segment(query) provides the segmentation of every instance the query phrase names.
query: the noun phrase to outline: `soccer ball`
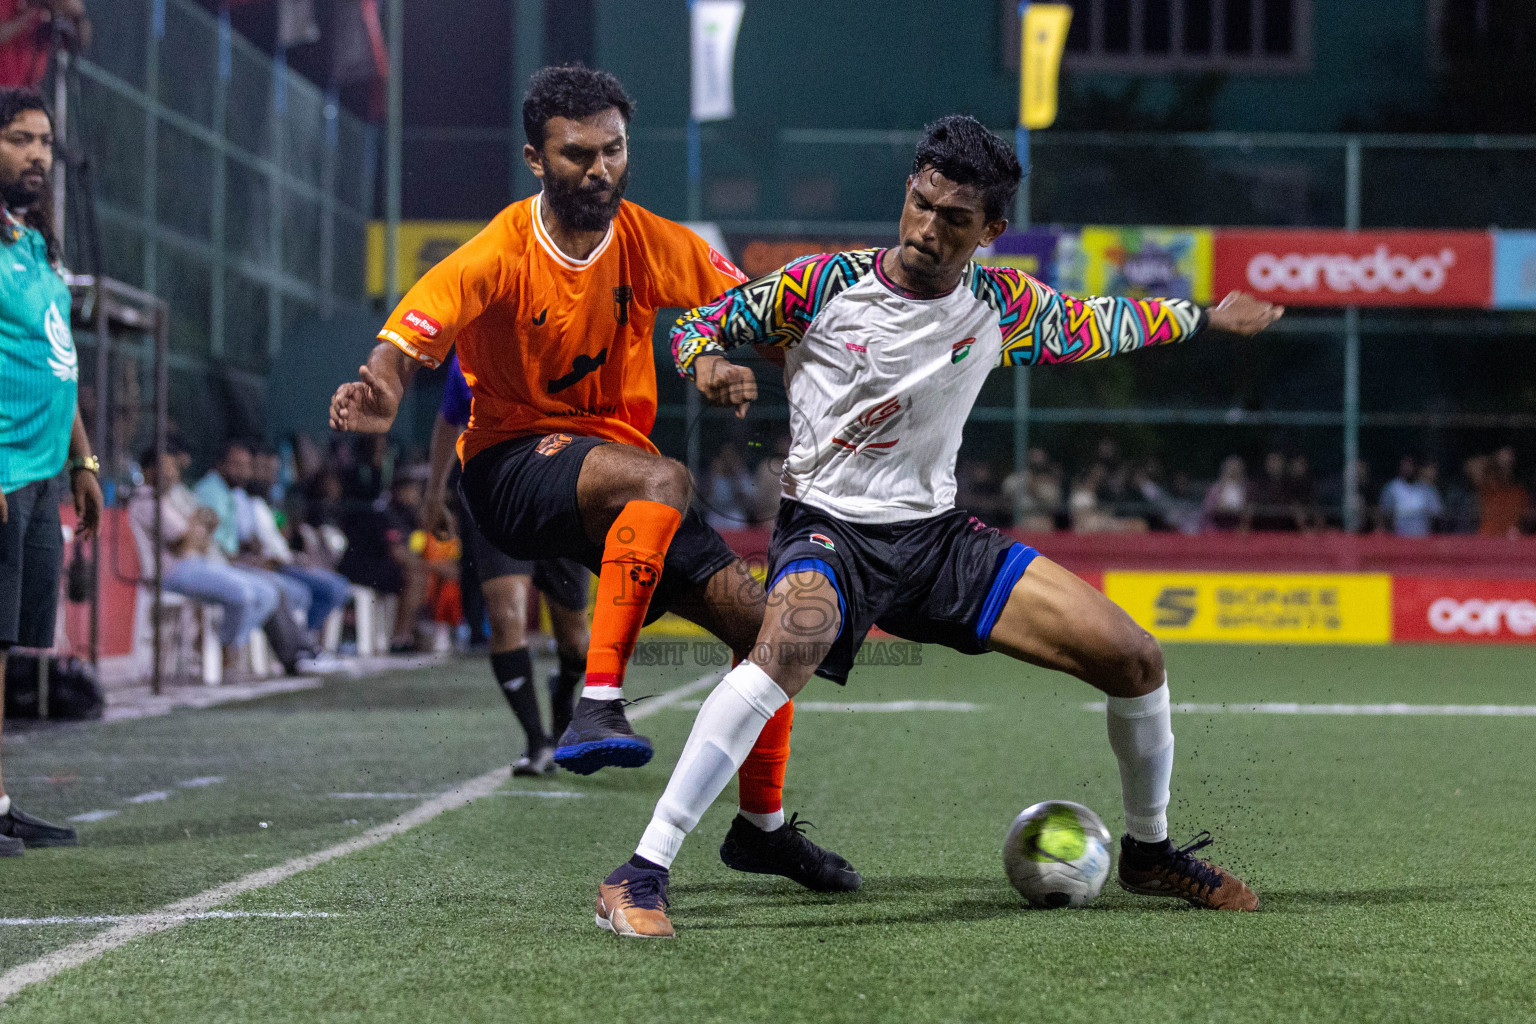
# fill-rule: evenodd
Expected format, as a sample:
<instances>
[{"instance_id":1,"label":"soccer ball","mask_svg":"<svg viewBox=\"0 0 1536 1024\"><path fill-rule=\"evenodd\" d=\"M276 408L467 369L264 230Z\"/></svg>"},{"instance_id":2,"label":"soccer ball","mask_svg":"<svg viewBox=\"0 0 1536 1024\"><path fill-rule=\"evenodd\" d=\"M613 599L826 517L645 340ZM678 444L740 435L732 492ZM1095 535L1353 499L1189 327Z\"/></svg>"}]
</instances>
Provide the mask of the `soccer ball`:
<instances>
[{"instance_id":1,"label":"soccer ball","mask_svg":"<svg viewBox=\"0 0 1536 1024\"><path fill-rule=\"evenodd\" d=\"M1098 816L1084 805L1067 801L1045 801L1030 806L1018 815L1008 832L1003 848L1003 863L1010 882L1029 904L1043 908L1082 907L1092 901L1103 887L1110 869L1110 834Z\"/></svg>"}]
</instances>

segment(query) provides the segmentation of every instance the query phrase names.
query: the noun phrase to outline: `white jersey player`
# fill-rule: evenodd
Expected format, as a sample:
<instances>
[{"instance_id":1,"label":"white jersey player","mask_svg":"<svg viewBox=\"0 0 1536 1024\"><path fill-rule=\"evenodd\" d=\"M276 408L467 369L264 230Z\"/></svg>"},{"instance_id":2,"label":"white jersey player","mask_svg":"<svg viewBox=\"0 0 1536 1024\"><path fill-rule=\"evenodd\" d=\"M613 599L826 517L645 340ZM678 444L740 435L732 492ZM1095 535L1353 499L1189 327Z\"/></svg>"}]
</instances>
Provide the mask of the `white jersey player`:
<instances>
[{"instance_id":1,"label":"white jersey player","mask_svg":"<svg viewBox=\"0 0 1536 1024\"><path fill-rule=\"evenodd\" d=\"M1238 877L1193 855L1209 838L1177 848L1168 840L1166 816L1173 749L1167 681L1158 643L1101 593L1031 549L955 507L955 463L965 421L992 367L1095 359L1188 339L1207 327L1254 335L1280 315L1280 309L1237 292L1209 311L1186 299L1069 298L1017 270L977 266L973 252L1001 234L1021 170L1009 146L970 117L951 116L929 126L915 158L895 248L805 257L685 315L673 331L674 361L712 402L744 409L757 395L751 370L725 361L725 350L750 343L783 347L793 445L783 474L783 498L770 551L769 609L752 658L731 671L701 707L686 747L633 858L612 873L598 890L597 923L623 936L672 936L665 898L670 866L683 839L734 773L764 723L815 674L844 683L865 635L875 625L899 637L975 654L992 651L1075 675L1107 695L1109 739L1120 766L1126 821L1119 868L1120 884L1132 892L1175 897L1213 909L1255 910L1259 899Z\"/></svg>"}]
</instances>

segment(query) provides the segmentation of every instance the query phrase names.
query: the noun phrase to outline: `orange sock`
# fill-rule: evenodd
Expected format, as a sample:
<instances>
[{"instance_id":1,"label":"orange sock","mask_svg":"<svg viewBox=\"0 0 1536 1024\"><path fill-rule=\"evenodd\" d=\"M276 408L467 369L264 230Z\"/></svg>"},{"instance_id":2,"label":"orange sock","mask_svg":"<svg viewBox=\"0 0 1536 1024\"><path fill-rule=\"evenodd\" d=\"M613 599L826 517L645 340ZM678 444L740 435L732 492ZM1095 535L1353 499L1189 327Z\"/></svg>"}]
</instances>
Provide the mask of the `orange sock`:
<instances>
[{"instance_id":1,"label":"orange sock","mask_svg":"<svg viewBox=\"0 0 1536 1024\"><path fill-rule=\"evenodd\" d=\"M782 825L782 794L790 746L794 709L793 702L783 705L765 725L738 773L739 805L743 813L774 819ZM760 820L755 822L760 825L766 824Z\"/></svg>"},{"instance_id":2,"label":"orange sock","mask_svg":"<svg viewBox=\"0 0 1536 1024\"><path fill-rule=\"evenodd\" d=\"M681 514L669 505L637 499L626 504L608 532L601 563L588 652L584 697L608 701L621 697L626 666L661 575L666 551L681 522Z\"/></svg>"}]
</instances>

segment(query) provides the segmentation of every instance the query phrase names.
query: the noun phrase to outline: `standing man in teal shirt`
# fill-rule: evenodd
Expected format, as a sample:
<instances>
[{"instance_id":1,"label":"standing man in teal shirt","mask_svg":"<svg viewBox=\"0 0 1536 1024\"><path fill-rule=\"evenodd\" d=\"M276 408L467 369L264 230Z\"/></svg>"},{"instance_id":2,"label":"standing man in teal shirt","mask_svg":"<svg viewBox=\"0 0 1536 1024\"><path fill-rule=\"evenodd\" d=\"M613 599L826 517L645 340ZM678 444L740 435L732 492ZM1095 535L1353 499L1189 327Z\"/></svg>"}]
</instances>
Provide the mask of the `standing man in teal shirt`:
<instances>
[{"instance_id":1,"label":"standing man in teal shirt","mask_svg":"<svg viewBox=\"0 0 1536 1024\"><path fill-rule=\"evenodd\" d=\"M77 407L78 359L69 327L70 295L59 270L57 244L48 203L53 147L52 117L40 96L31 89L0 89L0 703L3 699L5 664L10 647L52 647L64 548L57 506L62 498L58 477L67 464L80 536L89 537L98 526L103 506L98 462L92 454ZM0 856L19 856L27 846L74 845L76 832L21 812L12 803L0 775Z\"/></svg>"}]
</instances>

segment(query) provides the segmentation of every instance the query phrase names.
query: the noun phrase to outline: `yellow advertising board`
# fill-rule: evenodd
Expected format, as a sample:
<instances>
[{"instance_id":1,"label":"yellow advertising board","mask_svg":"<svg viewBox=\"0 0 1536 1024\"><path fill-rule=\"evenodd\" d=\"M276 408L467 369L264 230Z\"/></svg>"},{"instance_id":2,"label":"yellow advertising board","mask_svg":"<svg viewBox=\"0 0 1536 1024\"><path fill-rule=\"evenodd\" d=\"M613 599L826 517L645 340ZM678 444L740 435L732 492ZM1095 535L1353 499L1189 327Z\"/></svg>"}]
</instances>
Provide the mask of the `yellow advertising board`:
<instances>
[{"instance_id":1,"label":"yellow advertising board","mask_svg":"<svg viewBox=\"0 0 1536 1024\"><path fill-rule=\"evenodd\" d=\"M1384 574L1273 574L1108 572L1104 577L1105 593L1159 640L1246 643L1387 644L1392 639L1391 576Z\"/></svg>"},{"instance_id":2,"label":"yellow advertising board","mask_svg":"<svg viewBox=\"0 0 1536 1024\"><path fill-rule=\"evenodd\" d=\"M401 222L399 228L399 260L397 266L398 290L403 294L429 269L484 228L485 221L453 221L407 220ZM367 288L370 296L382 298L385 294L385 224L381 221L371 221L367 229Z\"/></svg>"}]
</instances>

